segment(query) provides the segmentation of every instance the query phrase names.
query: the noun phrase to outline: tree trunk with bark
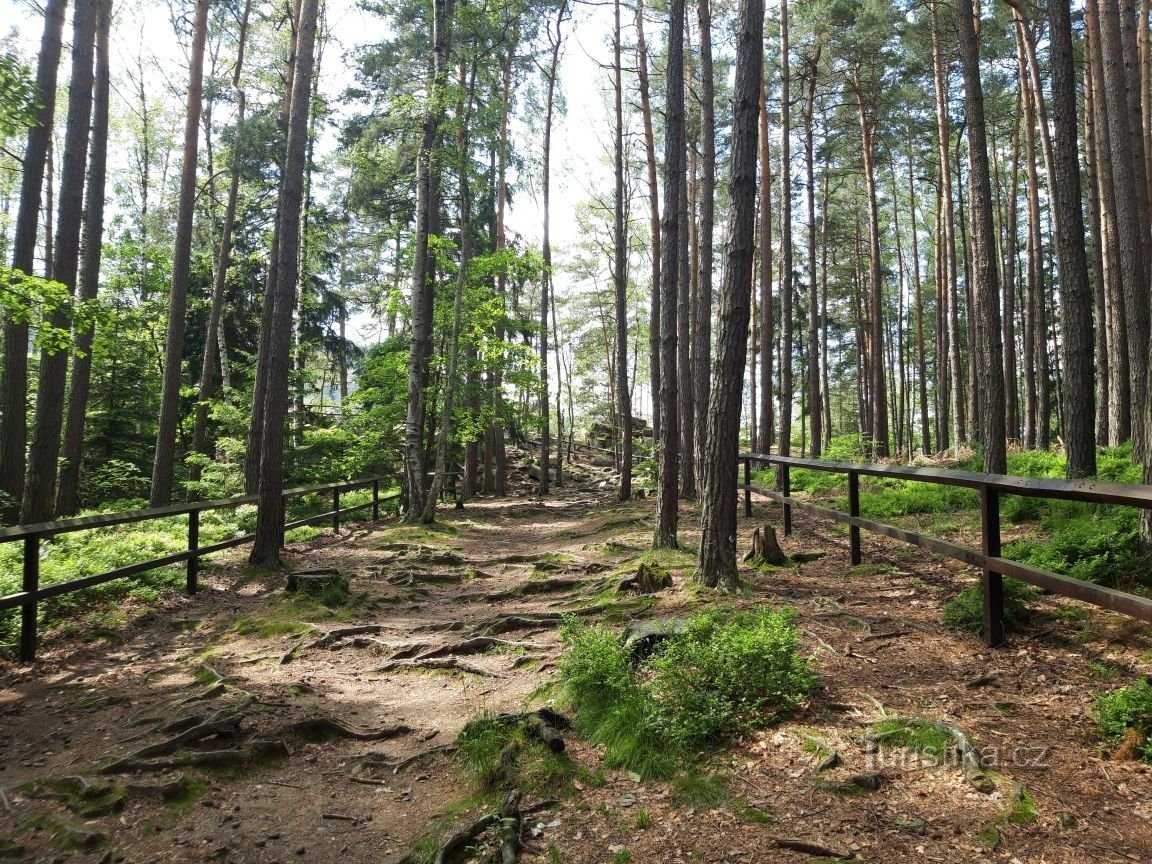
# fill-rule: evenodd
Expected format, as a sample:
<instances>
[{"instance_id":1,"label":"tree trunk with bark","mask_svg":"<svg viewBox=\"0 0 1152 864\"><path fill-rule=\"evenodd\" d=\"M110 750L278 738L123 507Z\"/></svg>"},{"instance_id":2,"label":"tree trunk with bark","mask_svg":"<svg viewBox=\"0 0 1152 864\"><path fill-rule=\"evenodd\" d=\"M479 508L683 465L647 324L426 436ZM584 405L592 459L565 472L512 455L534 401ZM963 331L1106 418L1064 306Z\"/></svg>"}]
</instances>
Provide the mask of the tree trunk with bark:
<instances>
[{"instance_id":1,"label":"tree trunk with bark","mask_svg":"<svg viewBox=\"0 0 1152 864\"><path fill-rule=\"evenodd\" d=\"M660 363L661 369L659 463L657 519L654 535L654 548L677 548L679 465L680 442L677 369L679 260L682 230L680 205L685 175L684 0L670 0L666 84L666 107L664 177L664 200L661 241Z\"/></svg>"},{"instance_id":2,"label":"tree trunk with bark","mask_svg":"<svg viewBox=\"0 0 1152 864\"><path fill-rule=\"evenodd\" d=\"M429 242L438 196L436 160L444 114L443 102L448 68L454 0L434 0L433 52L416 174L416 207L411 298L411 339L408 363L408 391L404 451L407 506L404 517L406 522L417 522L422 518L426 493L425 476L424 425L431 350L435 287Z\"/></svg>"},{"instance_id":3,"label":"tree trunk with bark","mask_svg":"<svg viewBox=\"0 0 1152 864\"><path fill-rule=\"evenodd\" d=\"M1052 203L1060 274L1060 308L1063 343L1063 428L1068 478L1095 476L1096 471L1093 375L1093 296L1088 276L1078 154L1076 77L1073 55L1073 41L1068 0L1049 0L1049 30L1054 130L1053 151Z\"/></svg>"},{"instance_id":4,"label":"tree trunk with bark","mask_svg":"<svg viewBox=\"0 0 1152 864\"><path fill-rule=\"evenodd\" d=\"M110 44L111 0L98 0L91 138L87 183L79 293L82 302L95 300L98 291L103 235L110 95ZM72 516L79 510L79 492L85 425L90 388L93 328L89 327L76 333L76 349L73 355L63 447L63 457L55 511L57 516Z\"/></svg>"},{"instance_id":5,"label":"tree trunk with bark","mask_svg":"<svg viewBox=\"0 0 1152 864\"><path fill-rule=\"evenodd\" d=\"M613 273L615 308L617 405L620 464L620 482L618 496L621 501L631 500L632 491L632 413L628 373L628 346L627 301L628 261L625 216L624 148L623 77L621 62L621 33L620 0L614 0L614 82L615 112L614 168L615 173L614 244Z\"/></svg>"},{"instance_id":6,"label":"tree trunk with bark","mask_svg":"<svg viewBox=\"0 0 1152 864\"><path fill-rule=\"evenodd\" d=\"M980 388L980 428L984 454L984 471L992 473L1006 473L1005 416L998 274L982 87L980 78L979 47L972 0L959 0L957 7L957 22L960 58L964 81L969 159L970 211L972 232L973 292L977 340L972 359L977 368L977 378Z\"/></svg>"},{"instance_id":7,"label":"tree trunk with bark","mask_svg":"<svg viewBox=\"0 0 1152 864\"><path fill-rule=\"evenodd\" d=\"M793 398L794 394L793 369L793 268L791 162L790 81L789 13L788 0L781 0L780 11L781 76L780 231L780 250L781 254L780 279L781 354L780 361L780 427L778 451L782 456L790 455Z\"/></svg>"},{"instance_id":8,"label":"tree trunk with bark","mask_svg":"<svg viewBox=\"0 0 1152 864\"><path fill-rule=\"evenodd\" d=\"M204 55L210 0L197 0L190 58L186 105L182 166L173 258L172 282L169 303L162 390L149 505L155 507L170 504L173 482L187 308L187 298L194 223L200 116L202 105Z\"/></svg>"},{"instance_id":9,"label":"tree trunk with bark","mask_svg":"<svg viewBox=\"0 0 1152 864\"><path fill-rule=\"evenodd\" d=\"M38 56L35 89L37 104L34 124L28 131L22 166L19 208L17 212L12 251L12 268L33 276L41 201L54 121L58 73L67 0L48 0L44 8L44 27ZM29 325L13 320L4 320L3 363L0 369L0 491L0 522L17 519L23 496L26 465Z\"/></svg>"},{"instance_id":10,"label":"tree trunk with bark","mask_svg":"<svg viewBox=\"0 0 1152 864\"><path fill-rule=\"evenodd\" d=\"M83 198L93 98L93 60L98 0L77 0L73 13L72 64L69 88L68 106L51 273L52 279L66 286L70 294L75 295L79 267ZM68 361L68 351L41 352L36 403L21 513L21 522L41 522L53 519ZM56 328L67 330L70 323L65 311L55 311L49 321Z\"/></svg>"},{"instance_id":11,"label":"tree trunk with bark","mask_svg":"<svg viewBox=\"0 0 1152 864\"><path fill-rule=\"evenodd\" d=\"M730 231L718 311L717 358L712 384L704 456L711 467L704 487L701 523L700 564L695 579L705 585L731 591L739 587L736 552L737 510L737 459L743 386L743 372L750 316L755 252L756 200L758 91L762 92L764 5L754 0L741 0L738 28L730 170Z\"/></svg>"},{"instance_id":12,"label":"tree trunk with bark","mask_svg":"<svg viewBox=\"0 0 1152 864\"><path fill-rule=\"evenodd\" d=\"M641 104L645 149L648 192L651 272L649 323L650 378L652 395L652 426L654 443L660 439L661 366L660 361L660 301L662 252L659 204L659 194L648 68L648 57L643 22L644 9L643 0L639 1L636 8L637 54L637 70Z\"/></svg>"},{"instance_id":13,"label":"tree trunk with bark","mask_svg":"<svg viewBox=\"0 0 1152 864\"><path fill-rule=\"evenodd\" d=\"M249 562L258 566L279 566L285 513L283 494L283 456L291 358L292 322L299 271L300 239L314 59L319 0L302 0L297 30L288 132L285 153L280 212L282 216L278 258L276 292L265 300L274 304L268 363L269 372L264 411L258 494L258 517Z\"/></svg>"},{"instance_id":14,"label":"tree trunk with bark","mask_svg":"<svg viewBox=\"0 0 1152 864\"><path fill-rule=\"evenodd\" d=\"M772 268L772 217L771 192L773 183L769 145L767 99L768 76L764 75L760 87L758 131L760 173L759 240L760 258L759 265L760 301L759 344L761 385L759 407L759 445L762 452L769 453L775 438L775 422L773 406L773 382L774 324ZM755 419L755 405L752 412Z\"/></svg>"},{"instance_id":15,"label":"tree trunk with bark","mask_svg":"<svg viewBox=\"0 0 1152 864\"><path fill-rule=\"evenodd\" d=\"M700 105L701 175L699 194L699 222L698 235L699 257L692 351L695 416L695 433L697 486L702 489L706 484L706 476L711 467L704 455L710 392L713 291L715 198L716 175L715 98L711 22L712 15L709 0L697 0L700 52Z\"/></svg>"}]
</instances>

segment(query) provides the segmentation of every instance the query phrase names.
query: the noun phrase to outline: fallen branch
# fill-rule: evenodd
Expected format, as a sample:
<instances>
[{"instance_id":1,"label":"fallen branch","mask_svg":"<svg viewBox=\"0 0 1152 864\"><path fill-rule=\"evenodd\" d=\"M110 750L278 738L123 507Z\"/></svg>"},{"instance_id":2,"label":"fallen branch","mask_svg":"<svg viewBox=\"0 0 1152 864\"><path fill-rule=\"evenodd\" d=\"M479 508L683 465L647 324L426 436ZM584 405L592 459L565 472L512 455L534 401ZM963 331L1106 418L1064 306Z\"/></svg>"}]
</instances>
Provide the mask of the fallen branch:
<instances>
[{"instance_id":1,"label":"fallen branch","mask_svg":"<svg viewBox=\"0 0 1152 864\"><path fill-rule=\"evenodd\" d=\"M454 864L454 862L463 861L466 856L467 850L472 847L483 833L496 825L500 823L500 816L494 812L480 818L463 830L453 835L440 847L434 860L434 864Z\"/></svg>"}]
</instances>

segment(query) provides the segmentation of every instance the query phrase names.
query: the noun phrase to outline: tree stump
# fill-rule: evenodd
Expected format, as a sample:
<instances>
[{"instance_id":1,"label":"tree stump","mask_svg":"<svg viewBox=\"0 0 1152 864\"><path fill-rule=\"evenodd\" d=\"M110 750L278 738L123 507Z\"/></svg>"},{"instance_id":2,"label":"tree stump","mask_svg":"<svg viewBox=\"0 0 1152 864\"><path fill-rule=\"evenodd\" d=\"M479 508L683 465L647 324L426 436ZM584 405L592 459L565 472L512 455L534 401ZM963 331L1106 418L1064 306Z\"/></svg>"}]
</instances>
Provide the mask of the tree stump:
<instances>
[{"instance_id":1,"label":"tree stump","mask_svg":"<svg viewBox=\"0 0 1152 864\"><path fill-rule=\"evenodd\" d=\"M657 565L645 562L640 564L635 574L622 580L619 585L619 592L634 591L641 594L651 594L656 593L666 588L671 588L673 584L672 575Z\"/></svg>"},{"instance_id":2,"label":"tree stump","mask_svg":"<svg viewBox=\"0 0 1152 864\"><path fill-rule=\"evenodd\" d=\"M791 562L779 545L775 530L771 525L766 525L762 528L755 529L752 538L752 547L744 557L744 561L755 566L769 565L776 566L788 566Z\"/></svg>"}]
</instances>

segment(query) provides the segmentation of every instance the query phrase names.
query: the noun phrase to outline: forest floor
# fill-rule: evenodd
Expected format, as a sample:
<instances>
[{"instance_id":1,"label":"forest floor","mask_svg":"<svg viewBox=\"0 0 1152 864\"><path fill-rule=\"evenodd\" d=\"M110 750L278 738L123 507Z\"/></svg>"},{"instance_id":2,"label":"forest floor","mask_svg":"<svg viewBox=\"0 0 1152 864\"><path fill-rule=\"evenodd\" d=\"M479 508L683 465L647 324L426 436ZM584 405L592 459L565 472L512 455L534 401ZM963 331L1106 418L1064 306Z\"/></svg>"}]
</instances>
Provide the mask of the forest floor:
<instances>
[{"instance_id":1,"label":"forest floor","mask_svg":"<svg viewBox=\"0 0 1152 864\"><path fill-rule=\"evenodd\" d=\"M618 626L630 617L681 615L717 602L738 608L791 606L823 688L795 716L705 756L694 782L643 782L626 772L602 770L600 750L570 735L567 754L578 769L566 795L524 821L525 862L806 862L842 858L874 862L1099 862L1152 860L1152 768L1111 758L1100 746L1090 714L1093 694L1152 670L1152 632L1131 619L1047 597L1027 628L1000 651L939 625L941 604L976 578L976 571L885 539L864 535L864 566L849 567L845 537L837 527L800 513L784 551L827 553L793 568L746 572L748 593L720 599L690 586L690 556L664 558L676 577L672 588L651 596L621 595L606 603L604 586L643 560L652 533L653 501L615 502L592 469L545 500L526 496L476 501L427 528L385 522L355 525L288 550L289 571L335 568L350 579L351 599L335 609L284 589L284 575L248 569L239 553L204 571L201 592L141 615L117 638L91 643L49 639L36 666L0 665L0 859L52 862L400 862L423 840L427 849L489 808L448 749L462 725L483 712L516 712L543 704L559 652L558 613L573 612ZM885 715L943 721L970 736L990 763L993 792L975 789L953 759L936 766L901 751L875 751L860 736ZM813 735L838 753L840 766L816 775ZM753 519L740 522L741 552L754 526L778 519L778 510L761 502ZM880 787L846 795L843 782L864 772ZM694 539L697 511L687 503L681 511L682 538Z\"/></svg>"}]
</instances>

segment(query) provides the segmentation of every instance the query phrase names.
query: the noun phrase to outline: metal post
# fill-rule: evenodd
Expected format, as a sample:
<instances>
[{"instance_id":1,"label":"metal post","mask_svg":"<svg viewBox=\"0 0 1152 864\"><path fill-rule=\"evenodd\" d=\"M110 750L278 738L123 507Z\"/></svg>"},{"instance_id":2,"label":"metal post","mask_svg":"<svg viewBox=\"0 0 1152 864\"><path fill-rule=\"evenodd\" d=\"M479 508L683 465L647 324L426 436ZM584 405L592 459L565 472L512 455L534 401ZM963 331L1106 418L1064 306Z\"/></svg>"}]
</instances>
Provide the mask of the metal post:
<instances>
[{"instance_id":1,"label":"metal post","mask_svg":"<svg viewBox=\"0 0 1152 864\"><path fill-rule=\"evenodd\" d=\"M334 534L338 534L340 525L340 492L339 487L332 489L333 512L332 525Z\"/></svg>"},{"instance_id":2,"label":"metal post","mask_svg":"<svg viewBox=\"0 0 1152 864\"><path fill-rule=\"evenodd\" d=\"M983 570L982 577L984 600L984 640L991 647L1002 645L1004 641L1004 605L1003 576L986 565ZM981 511L982 551L986 558L1000 557L1001 550L999 492L985 485L981 489Z\"/></svg>"},{"instance_id":3,"label":"metal post","mask_svg":"<svg viewBox=\"0 0 1152 864\"><path fill-rule=\"evenodd\" d=\"M780 465L780 491L786 500L790 496L790 467L786 464ZM790 504L785 500L783 504L783 527L784 535L789 536L792 532L792 509Z\"/></svg>"},{"instance_id":4,"label":"metal post","mask_svg":"<svg viewBox=\"0 0 1152 864\"><path fill-rule=\"evenodd\" d=\"M751 484L751 459L747 458L744 461L744 513L746 518L752 518L752 508L750 484Z\"/></svg>"},{"instance_id":5,"label":"metal post","mask_svg":"<svg viewBox=\"0 0 1152 864\"><path fill-rule=\"evenodd\" d=\"M29 536L24 540L23 561L23 577L22 590L31 595L21 608L20 659L25 662L32 662L35 658L37 643L37 598L39 586L39 555L40 547L39 536Z\"/></svg>"},{"instance_id":6,"label":"metal post","mask_svg":"<svg viewBox=\"0 0 1152 864\"><path fill-rule=\"evenodd\" d=\"M379 520L380 516L380 512L379 505L380 501L379 494L379 479L374 479L372 485L373 504L372 509L372 519L374 522Z\"/></svg>"},{"instance_id":7,"label":"metal post","mask_svg":"<svg viewBox=\"0 0 1152 864\"><path fill-rule=\"evenodd\" d=\"M848 501L850 517L855 518L860 517L859 474L854 471L848 471ZM850 523L849 530L850 560L851 566L857 566L862 562L861 547L861 534L859 526Z\"/></svg>"},{"instance_id":8,"label":"metal post","mask_svg":"<svg viewBox=\"0 0 1152 864\"><path fill-rule=\"evenodd\" d=\"M200 511L194 510L188 513L188 549L192 556L187 560L186 575L186 590L189 595L195 594L198 588L198 581L199 559L195 552L199 546L199 519Z\"/></svg>"}]
</instances>

